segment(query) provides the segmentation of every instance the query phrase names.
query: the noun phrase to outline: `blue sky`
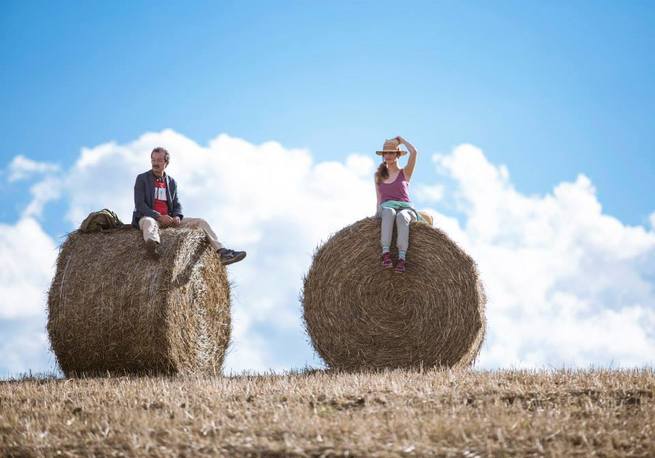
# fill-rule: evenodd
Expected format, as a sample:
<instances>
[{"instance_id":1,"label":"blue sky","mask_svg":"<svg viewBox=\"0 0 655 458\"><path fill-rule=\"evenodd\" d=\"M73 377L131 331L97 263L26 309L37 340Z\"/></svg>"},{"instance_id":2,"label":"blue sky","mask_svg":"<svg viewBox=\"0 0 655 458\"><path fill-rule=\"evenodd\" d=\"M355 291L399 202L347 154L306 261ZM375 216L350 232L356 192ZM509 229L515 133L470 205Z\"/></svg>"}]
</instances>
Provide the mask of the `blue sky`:
<instances>
[{"instance_id":1,"label":"blue sky","mask_svg":"<svg viewBox=\"0 0 655 458\"><path fill-rule=\"evenodd\" d=\"M634 224L644 224L652 207L655 143L651 130L655 100L654 74L655 6L650 2L371 2L75 2L4 2L0 19L0 157L6 162L18 153L34 159L71 163L81 148L112 140L127 141L146 131L171 127L203 143L222 131L257 142L273 139L292 147L309 147L318 158L345 157L348 153L372 151L385 136L401 133L426 152L446 151L463 141L480 145L494 162L508 164L517 188L527 193L547 192L557 181L584 172L592 179L608 212ZM0 218L11 221L19 210L5 197Z\"/></svg>"},{"instance_id":2,"label":"blue sky","mask_svg":"<svg viewBox=\"0 0 655 458\"><path fill-rule=\"evenodd\" d=\"M16 155L70 169L82 150L113 141L120 145L133 142L145 133L171 129L203 146L222 133L256 144L275 139L287 148L307 148L315 162L346 159L353 153L371 155L387 137L400 134L412 141L422 153L414 181L432 183L437 179L429 159L433 153L448 154L459 144L469 143L481 148L488 163L507 166L514 188L524 196L543 196L562 182L573 182L582 173L592 182L604 214L615 217L624 225L648 227L655 205L655 139L652 126L655 112L655 2L537 1L320 2L300 1L276 2L122 2L88 1L40 2L4 0L0 8L0 173L0 224L14 225L32 199L33 180L8 181L8 166ZM58 242L72 226L63 216L70 204L64 199L49 203L38 218L46 233ZM449 212L445 203L437 203L436 210Z\"/></svg>"}]
</instances>

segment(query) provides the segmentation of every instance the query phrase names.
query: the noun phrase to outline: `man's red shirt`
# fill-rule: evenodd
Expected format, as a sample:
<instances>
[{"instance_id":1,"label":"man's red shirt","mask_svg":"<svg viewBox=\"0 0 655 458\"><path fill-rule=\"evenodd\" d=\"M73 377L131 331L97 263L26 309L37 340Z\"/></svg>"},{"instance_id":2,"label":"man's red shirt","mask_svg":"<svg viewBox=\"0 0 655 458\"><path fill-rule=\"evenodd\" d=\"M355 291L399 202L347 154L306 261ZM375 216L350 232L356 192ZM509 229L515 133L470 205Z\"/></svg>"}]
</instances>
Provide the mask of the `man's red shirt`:
<instances>
[{"instance_id":1,"label":"man's red shirt","mask_svg":"<svg viewBox=\"0 0 655 458\"><path fill-rule=\"evenodd\" d=\"M154 208L153 209L163 215L167 215L169 210L168 205L166 194L166 182L164 177L155 177L154 180L155 190L155 194L153 204Z\"/></svg>"}]
</instances>

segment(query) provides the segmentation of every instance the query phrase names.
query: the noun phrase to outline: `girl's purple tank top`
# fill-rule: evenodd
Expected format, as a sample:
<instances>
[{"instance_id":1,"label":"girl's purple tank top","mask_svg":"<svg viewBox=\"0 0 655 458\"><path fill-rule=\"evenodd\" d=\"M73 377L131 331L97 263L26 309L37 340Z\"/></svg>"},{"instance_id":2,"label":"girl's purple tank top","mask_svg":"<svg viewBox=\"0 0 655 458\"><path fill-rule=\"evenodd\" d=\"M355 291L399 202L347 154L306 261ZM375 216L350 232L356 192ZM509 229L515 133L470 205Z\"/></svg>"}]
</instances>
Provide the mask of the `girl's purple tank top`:
<instances>
[{"instance_id":1,"label":"girl's purple tank top","mask_svg":"<svg viewBox=\"0 0 655 458\"><path fill-rule=\"evenodd\" d=\"M395 180L391 183L385 184L387 183L382 182L377 185L380 192L381 199L381 203L391 200L407 202L410 202L408 191L408 182L405 177L403 170L401 168Z\"/></svg>"}]
</instances>

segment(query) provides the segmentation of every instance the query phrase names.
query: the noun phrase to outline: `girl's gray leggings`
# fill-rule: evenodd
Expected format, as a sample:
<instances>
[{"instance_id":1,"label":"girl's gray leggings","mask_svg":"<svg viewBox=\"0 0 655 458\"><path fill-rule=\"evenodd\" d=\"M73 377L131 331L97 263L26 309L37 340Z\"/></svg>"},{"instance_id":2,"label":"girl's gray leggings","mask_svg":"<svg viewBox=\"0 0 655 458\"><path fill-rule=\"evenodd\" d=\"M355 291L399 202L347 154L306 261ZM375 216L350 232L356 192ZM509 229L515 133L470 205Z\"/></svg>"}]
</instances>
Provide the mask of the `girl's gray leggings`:
<instances>
[{"instance_id":1,"label":"girl's gray leggings","mask_svg":"<svg viewBox=\"0 0 655 458\"><path fill-rule=\"evenodd\" d=\"M390 246L393 232L393 224L395 219L397 230L397 246L400 251L407 251L409 243L409 226L411 221L417 220L412 210L405 209L397 211L396 209L381 207L380 210L381 220L381 246Z\"/></svg>"}]
</instances>

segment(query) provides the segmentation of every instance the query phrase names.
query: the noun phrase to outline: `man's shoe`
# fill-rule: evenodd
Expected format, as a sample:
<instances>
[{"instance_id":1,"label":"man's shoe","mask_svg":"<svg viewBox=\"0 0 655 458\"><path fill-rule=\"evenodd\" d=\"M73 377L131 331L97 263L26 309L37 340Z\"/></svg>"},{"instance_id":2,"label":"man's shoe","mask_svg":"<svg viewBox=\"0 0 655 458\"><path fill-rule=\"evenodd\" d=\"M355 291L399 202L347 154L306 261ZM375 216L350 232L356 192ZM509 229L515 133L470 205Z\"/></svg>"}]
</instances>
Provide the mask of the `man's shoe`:
<instances>
[{"instance_id":1,"label":"man's shoe","mask_svg":"<svg viewBox=\"0 0 655 458\"><path fill-rule=\"evenodd\" d=\"M156 240L149 240L147 241L146 242L146 250L149 255L154 258L159 258L161 254L160 249L160 243L155 241Z\"/></svg>"},{"instance_id":2,"label":"man's shoe","mask_svg":"<svg viewBox=\"0 0 655 458\"><path fill-rule=\"evenodd\" d=\"M397 273L404 273L406 270L406 263L404 259L399 259L395 267L394 271Z\"/></svg>"},{"instance_id":3,"label":"man's shoe","mask_svg":"<svg viewBox=\"0 0 655 458\"><path fill-rule=\"evenodd\" d=\"M384 252L382 256L382 265L384 269L388 269L393 267L393 264L390 252Z\"/></svg>"},{"instance_id":4,"label":"man's shoe","mask_svg":"<svg viewBox=\"0 0 655 458\"><path fill-rule=\"evenodd\" d=\"M246 251L235 251L230 249L222 248L218 252L220 257L222 265L227 265L243 260L246 256Z\"/></svg>"}]
</instances>

